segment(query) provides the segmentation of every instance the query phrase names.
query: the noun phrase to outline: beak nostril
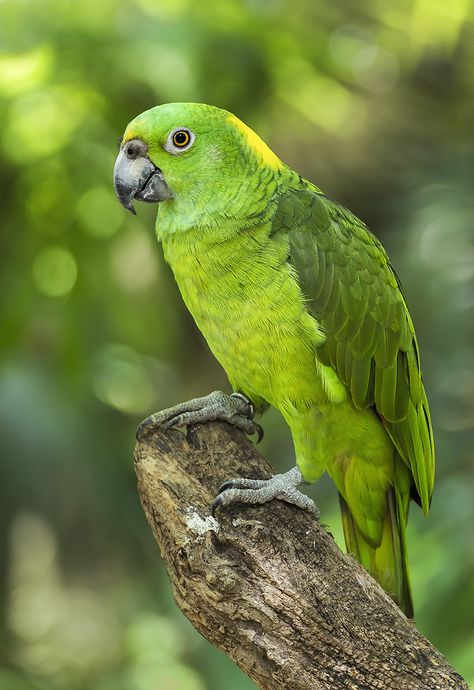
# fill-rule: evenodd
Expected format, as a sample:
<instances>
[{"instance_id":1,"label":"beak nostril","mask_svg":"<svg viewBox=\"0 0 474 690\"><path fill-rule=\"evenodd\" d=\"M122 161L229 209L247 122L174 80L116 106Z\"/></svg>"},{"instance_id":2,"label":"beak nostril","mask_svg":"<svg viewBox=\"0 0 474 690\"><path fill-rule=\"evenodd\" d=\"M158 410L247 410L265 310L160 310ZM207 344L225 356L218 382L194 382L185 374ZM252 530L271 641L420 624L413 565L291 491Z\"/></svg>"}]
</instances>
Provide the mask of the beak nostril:
<instances>
[{"instance_id":1,"label":"beak nostril","mask_svg":"<svg viewBox=\"0 0 474 690\"><path fill-rule=\"evenodd\" d=\"M125 152L128 158L131 159L135 158L138 152L138 147L133 145L134 144L128 144L125 148Z\"/></svg>"},{"instance_id":2,"label":"beak nostril","mask_svg":"<svg viewBox=\"0 0 474 690\"><path fill-rule=\"evenodd\" d=\"M136 141L131 141L127 143L124 147L124 152L128 159L133 160L141 156L146 155L146 146L140 141L134 140Z\"/></svg>"}]
</instances>

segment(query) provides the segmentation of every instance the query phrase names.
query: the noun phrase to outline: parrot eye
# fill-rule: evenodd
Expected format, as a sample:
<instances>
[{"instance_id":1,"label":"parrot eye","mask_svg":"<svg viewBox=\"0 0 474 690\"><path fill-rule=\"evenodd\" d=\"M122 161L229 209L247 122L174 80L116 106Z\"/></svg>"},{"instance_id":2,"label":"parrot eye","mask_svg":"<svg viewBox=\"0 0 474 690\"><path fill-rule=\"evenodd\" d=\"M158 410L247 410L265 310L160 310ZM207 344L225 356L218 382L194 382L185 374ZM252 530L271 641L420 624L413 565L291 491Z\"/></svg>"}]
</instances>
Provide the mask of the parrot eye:
<instances>
[{"instance_id":1,"label":"parrot eye","mask_svg":"<svg viewBox=\"0 0 474 690\"><path fill-rule=\"evenodd\" d=\"M185 146L189 143L190 139L190 137L189 133L185 130L180 130L174 134L173 137L173 144L176 146L180 147L180 148Z\"/></svg>"},{"instance_id":2,"label":"parrot eye","mask_svg":"<svg viewBox=\"0 0 474 690\"><path fill-rule=\"evenodd\" d=\"M175 129L171 132L165 145L165 149L170 153L177 154L189 148L194 143L195 135L187 128L180 127Z\"/></svg>"}]
</instances>

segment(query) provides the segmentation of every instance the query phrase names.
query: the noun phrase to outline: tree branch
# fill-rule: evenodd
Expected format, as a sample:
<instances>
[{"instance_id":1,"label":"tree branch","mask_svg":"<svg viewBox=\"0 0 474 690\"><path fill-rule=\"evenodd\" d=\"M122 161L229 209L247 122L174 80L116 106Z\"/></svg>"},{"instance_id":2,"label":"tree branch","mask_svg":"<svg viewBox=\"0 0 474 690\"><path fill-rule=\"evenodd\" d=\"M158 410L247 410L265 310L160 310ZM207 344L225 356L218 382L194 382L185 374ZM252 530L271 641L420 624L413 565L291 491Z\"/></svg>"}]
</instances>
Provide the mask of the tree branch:
<instances>
[{"instance_id":1,"label":"tree branch","mask_svg":"<svg viewBox=\"0 0 474 690\"><path fill-rule=\"evenodd\" d=\"M377 584L353 559L341 553L331 536L305 512L276 500L261 507L240 505L220 511L217 521L210 517L209 506L223 480L238 476L269 478L273 469L242 434L225 423L212 423L187 436L177 431L158 431L142 440L136 448L135 459L141 501L166 565L177 604L194 625L210 642L224 651L264 690L319 690L357 689L436 690L468 688L465 682L401 612Z\"/></svg>"}]
</instances>

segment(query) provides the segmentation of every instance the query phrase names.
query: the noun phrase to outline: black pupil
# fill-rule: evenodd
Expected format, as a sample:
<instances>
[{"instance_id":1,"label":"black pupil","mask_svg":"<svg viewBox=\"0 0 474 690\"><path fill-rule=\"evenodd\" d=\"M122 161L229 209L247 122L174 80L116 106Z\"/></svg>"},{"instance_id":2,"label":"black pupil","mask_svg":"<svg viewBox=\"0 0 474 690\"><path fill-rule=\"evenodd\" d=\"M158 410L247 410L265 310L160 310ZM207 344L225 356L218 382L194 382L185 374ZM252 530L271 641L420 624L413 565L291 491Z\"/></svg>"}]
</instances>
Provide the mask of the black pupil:
<instances>
[{"instance_id":1,"label":"black pupil","mask_svg":"<svg viewBox=\"0 0 474 690\"><path fill-rule=\"evenodd\" d=\"M182 131L175 133L174 138L175 144L180 145L185 145L188 141L188 136L187 132Z\"/></svg>"}]
</instances>

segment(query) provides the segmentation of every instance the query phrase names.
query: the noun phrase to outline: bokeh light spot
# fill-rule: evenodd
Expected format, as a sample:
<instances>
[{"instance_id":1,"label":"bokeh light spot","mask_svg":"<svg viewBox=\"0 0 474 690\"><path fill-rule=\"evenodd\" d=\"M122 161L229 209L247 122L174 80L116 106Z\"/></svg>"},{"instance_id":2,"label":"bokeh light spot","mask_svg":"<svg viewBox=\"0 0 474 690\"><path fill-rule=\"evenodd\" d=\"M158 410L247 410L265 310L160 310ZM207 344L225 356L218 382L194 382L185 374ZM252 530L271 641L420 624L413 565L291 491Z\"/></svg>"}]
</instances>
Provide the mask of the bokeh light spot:
<instances>
[{"instance_id":1,"label":"bokeh light spot","mask_svg":"<svg viewBox=\"0 0 474 690\"><path fill-rule=\"evenodd\" d=\"M55 245L42 249L37 255L33 264L33 276L36 287L40 292L49 297L61 297L67 295L72 289L76 281L78 272L76 260L70 250L61 246Z\"/></svg>"},{"instance_id":2,"label":"bokeh light spot","mask_svg":"<svg viewBox=\"0 0 474 690\"><path fill-rule=\"evenodd\" d=\"M78 201L77 208L77 215L84 231L90 235L96 237L109 237L116 233L124 220L125 216L123 210L112 191L102 186L92 188L85 192Z\"/></svg>"},{"instance_id":3,"label":"bokeh light spot","mask_svg":"<svg viewBox=\"0 0 474 690\"><path fill-rule=\"evenodd\" d=\"M52 65L52 52L49 46L42 46L26 53L16 54L8 54L0 56L0 91L7 96L13 96L29 90L45 81L50 74Z\"/></svg>"},{"instance_id":4,"label":"bokeh light spot","mask_svg":"<svg viewBox=\"0 0 474 690\"><path fill-rule=\"evenodd\" d=\"M398 79L399 73L399 66L398 61L392 53L384 49L374 46L367 46L358 53L355 59L352 67L358 83L369 91L376 93L382 93L391 90L395 85Z\"/></svg>"},{"instance_id":5,"label":"bokeh light spot","mask_svg":"<svg viewBox=\"0 0 474 690\"><path fill-rule=\"evenodd\" d=\"M149 235L134 228L133 230L120 236L111 251L111 267L113 275L119 285L128 292L139 292L150 287L156 279L158 274L157 251Z\"/></svg>"},{"instance_id":6,"label":"bokeh light spot","mask_svg":"<svg viewBox=\"0 0 474 690\"><path fill-rule=\"evenodd\" d=\"M123 412L133 414L142 414L147 410L152 409L157 403L157 396L156 385L150 375L153 367L147 360L130 348L119 344L110 344L103 347L98 355L92 383L95 394L102 402Z\"/></svg>"},{"instance_id":7,"label":"bokeh light spot","mask_svg":"<svg viewBox=\"0 0 474 690\"><path fill-rule=\"evenodd\" d=\"M92 99L90 93L77 89L57 86L53 88L44 88L26 93L12 102L9 112L7 124L3 131L3 147L13 161L30 164L31 160L54 154L62 149L68 144L76 129L92 109L98 106L97 98Z\"/></svg>"}]
</instances>

